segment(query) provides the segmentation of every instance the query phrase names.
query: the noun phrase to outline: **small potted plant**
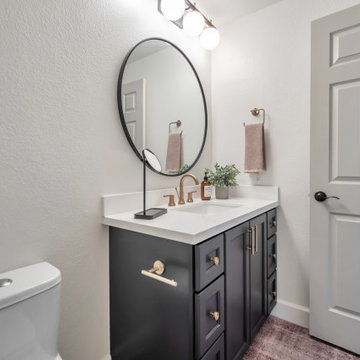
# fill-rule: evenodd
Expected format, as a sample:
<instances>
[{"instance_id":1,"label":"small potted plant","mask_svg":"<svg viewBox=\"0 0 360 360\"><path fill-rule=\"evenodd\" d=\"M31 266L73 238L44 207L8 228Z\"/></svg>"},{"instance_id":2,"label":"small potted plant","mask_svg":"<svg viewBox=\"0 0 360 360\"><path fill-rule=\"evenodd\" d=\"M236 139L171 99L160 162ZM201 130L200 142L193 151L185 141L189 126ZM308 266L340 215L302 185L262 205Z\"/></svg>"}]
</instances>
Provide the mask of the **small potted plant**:
<instances>
[{"instance_id":1,"label":"small potted plant","mask_svg":"<svg viewBox=\"0 0 360 360\"><path fill-rule=\"evenodd\" d=\"M208 169L205 170L208 172L208 178L211 184L215 187L215 191L216 199L229 199L229 187L233 187L237 185L236 176L241 172L236 168L235 164L230 165L220 166L217 162L214 167L215 167L215 171Z\"/></svg>"}]
</instances>

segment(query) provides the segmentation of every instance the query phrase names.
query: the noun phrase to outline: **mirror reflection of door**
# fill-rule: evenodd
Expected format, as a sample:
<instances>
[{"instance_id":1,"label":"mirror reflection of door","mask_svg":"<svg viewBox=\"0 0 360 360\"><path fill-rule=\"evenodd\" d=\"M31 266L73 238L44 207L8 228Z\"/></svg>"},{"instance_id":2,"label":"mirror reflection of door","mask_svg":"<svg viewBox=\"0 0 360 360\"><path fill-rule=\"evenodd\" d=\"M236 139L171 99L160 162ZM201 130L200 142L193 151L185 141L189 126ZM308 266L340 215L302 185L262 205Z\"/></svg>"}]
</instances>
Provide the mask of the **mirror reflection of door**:
<instances>
[{"instance_id":1,"label":"mirror reflection of door","mask_svg":"<svg viewBox=\"0 0 360 360\"><path fill-rule=\"evenodd\" d=\"M122 104L124 111L124 115L127 128L131 138L133 142L138 149L143 149L146 147L145 140L145 127L146 123L145 118L146 111L145 110L145 79L140 79L135 81L130 82L123 85Z\"/></svg>"}]
</instances>

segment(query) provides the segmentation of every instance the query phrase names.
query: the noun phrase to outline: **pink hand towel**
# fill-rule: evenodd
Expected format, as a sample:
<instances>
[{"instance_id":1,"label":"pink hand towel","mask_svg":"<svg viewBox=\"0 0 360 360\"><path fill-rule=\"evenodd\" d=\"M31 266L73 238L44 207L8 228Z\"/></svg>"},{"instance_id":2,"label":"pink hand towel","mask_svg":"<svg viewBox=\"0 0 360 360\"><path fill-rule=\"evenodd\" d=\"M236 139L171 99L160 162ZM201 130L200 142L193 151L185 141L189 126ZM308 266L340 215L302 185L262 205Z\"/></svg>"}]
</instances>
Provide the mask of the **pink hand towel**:
<instances>
[{"instance_id":1,"label":"pink hand towel","mask_svg":"<svg viewBox=\"0 0 360 360\"><path fill-rule=\"evenodd\" d=\"M182 137L182 130L181 132L169 134L168 143L166 163L166 171L173 172L175 172L181 169L183 165L183 160Z\"/></svg>"},{"instance_id":2,"label":"pink hand towel","mask_svg":"<svg viewBox=\"0 0 360 360\"><path fill-rule=\"evenodd\" d=\"M245 125L245 173L257 173L262 172L266 170L265 155L264 124L262 123L253 124Z\"/></svg>"}]
</instances>

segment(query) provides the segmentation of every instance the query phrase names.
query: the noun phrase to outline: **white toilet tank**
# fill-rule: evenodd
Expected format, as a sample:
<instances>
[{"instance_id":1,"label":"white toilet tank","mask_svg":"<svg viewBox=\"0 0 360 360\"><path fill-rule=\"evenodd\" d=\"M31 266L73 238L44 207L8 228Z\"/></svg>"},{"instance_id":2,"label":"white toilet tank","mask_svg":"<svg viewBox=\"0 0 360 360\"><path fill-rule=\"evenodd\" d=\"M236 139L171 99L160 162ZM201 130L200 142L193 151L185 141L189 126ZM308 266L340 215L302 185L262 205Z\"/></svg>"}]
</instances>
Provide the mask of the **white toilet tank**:
<instances>
[{"instance_id":1,"label":"white toilet tank","mask_svg":"<svg viewBox=\"0 0 360 360\"><path fill-rule=\"evenodd\" d=\"M60 292L61 274L59 270L48 263L44 262L0 274L0 360L61 360L58 354L57 344L60 306Z\"/></svg>"}]
</instances>

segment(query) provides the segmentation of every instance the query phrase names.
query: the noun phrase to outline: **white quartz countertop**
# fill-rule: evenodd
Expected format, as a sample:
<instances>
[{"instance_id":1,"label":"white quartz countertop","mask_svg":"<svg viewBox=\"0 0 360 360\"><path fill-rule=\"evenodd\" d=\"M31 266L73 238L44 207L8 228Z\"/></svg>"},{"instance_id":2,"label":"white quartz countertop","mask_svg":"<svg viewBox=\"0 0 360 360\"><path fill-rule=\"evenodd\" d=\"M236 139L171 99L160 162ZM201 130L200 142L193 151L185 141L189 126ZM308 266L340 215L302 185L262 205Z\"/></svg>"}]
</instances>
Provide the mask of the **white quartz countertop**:
<instances>
[{"instance_id":1,"label":"white quartz countertop","mask_svg":"<svg viewBox=\"0 0 360 360\"><path fill-rule=\"evenodd\" d=\"M114 204L114 200L104 196L104 209L103 224L124 229L194 245L229 229L278 206L279 204L276 187L254 187L251 188L269 188L269 193L262 189L258 193L252 189L247 189L247 191L236 191L234 196L227 200L217 200L203 201L199 199L195 199L193 203L171 207L166 205L154 204L158 207L164 207L168 209L168 213L152 220L135 219L133 214L141 209L117 212ZM197 207L205 207L209 205L214 205L207 214L197 212ZM112 202L110 212L108 202ZM129 201L130 197L121 199ZM238 196L242 194L247 196Z\"/></svg>"}]
</instances>

